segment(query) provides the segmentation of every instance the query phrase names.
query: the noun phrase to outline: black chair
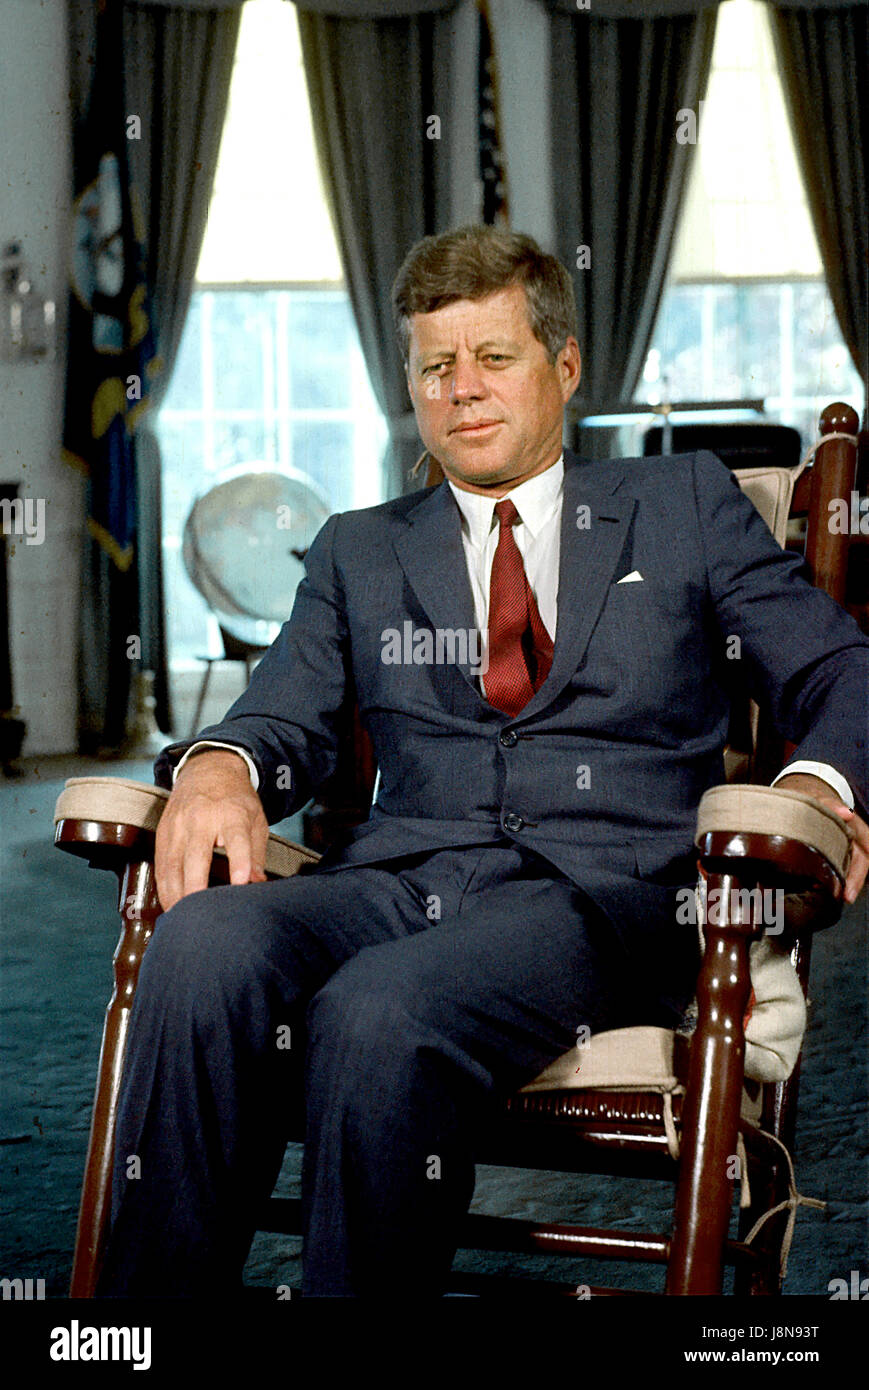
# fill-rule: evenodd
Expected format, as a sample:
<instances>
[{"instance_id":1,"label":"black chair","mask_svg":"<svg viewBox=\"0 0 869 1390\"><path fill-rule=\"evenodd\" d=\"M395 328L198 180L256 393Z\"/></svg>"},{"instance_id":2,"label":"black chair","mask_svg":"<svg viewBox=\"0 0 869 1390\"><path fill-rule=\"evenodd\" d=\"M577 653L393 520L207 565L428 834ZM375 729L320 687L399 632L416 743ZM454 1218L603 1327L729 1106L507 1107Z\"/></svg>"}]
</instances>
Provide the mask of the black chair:
<instances>
[{"instance_id":1,"label":"black chair","mask_svg":"<svg viewBox=\"0 0 869 1390\"><path fill-rule=\"evenodd\" d=\"M689 453L699 449L709 449L734 471L744 468L765 467L797 468L801 458L801 436L796 428L766 421L730 422L709 422L672 425L672 454ZM649 427L644 437L643 456L657 456L663 452L663 425Z\"/></svg>"}]
</instances>

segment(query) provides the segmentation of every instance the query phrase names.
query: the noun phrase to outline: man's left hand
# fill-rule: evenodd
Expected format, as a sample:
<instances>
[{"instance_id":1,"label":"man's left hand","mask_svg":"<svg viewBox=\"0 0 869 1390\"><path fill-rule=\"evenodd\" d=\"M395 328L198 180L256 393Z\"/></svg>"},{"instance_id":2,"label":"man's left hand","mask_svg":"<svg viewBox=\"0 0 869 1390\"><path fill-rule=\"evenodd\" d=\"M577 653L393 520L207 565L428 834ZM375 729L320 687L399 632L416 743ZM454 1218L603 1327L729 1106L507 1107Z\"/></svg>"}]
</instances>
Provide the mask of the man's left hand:
<instances>
[{"instance_id":1,"label":"man's left hand","mask_svg":"<svg viewBox=\"0 0 869 1390\"><path fill-rule=\"evenodd\" d=\"M807 773L795 773L780 779L776 784L776 789L788 789L808 795L831 809L850 825L855 834L852 844L851 858L844 891L845 901L854 902L862 889L869 871L869 826L852 810L847 807L826 782Z\"/></svg>"}]
</instances>

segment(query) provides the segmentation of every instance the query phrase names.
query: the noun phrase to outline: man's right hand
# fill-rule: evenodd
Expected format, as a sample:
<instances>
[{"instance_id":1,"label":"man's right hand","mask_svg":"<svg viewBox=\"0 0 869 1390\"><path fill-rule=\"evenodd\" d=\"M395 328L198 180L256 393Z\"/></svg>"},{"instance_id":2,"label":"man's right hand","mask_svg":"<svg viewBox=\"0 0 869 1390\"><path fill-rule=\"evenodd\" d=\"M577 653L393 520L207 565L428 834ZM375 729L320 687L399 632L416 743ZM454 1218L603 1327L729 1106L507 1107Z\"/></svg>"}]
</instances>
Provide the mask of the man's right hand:
<instances>
[{"instance_id":1,"label":"man's right hand","mask_svg":"<svg viewBox=\"0 0 869 1390\"><path fill-rule=\"evenodd\" d=\"M260 800L253 788L245 761L231 750L211 749L192 756L182 767L158 825L156 836L155 867L158 896L164 912L189 893L207 888L214 847L226 849L231 884L267 881L264 871L268 826Z\"/></svg>"}]
</instances>

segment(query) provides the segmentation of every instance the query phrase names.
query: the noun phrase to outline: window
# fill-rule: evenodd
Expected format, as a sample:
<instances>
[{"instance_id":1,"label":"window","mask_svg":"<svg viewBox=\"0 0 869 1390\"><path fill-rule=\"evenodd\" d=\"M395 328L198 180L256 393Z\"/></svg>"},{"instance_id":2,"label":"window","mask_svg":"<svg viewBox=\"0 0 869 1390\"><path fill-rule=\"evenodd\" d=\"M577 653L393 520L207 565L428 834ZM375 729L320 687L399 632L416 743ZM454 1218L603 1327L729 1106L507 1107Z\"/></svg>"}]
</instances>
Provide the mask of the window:
<instances>
[{"instance_id":1,"label":"window","mask_svg":"<svg viewBox=\"0 0 869 1390\"><path fill-rule=\"evenodd\" d=\"M725 0L719 10L712 69L672 264L637 401L764 399L767 417L798 427L806 445L815 437L819 412L831 400L842 396L860 410L862 385L842 339L826 286L788 122L765 5L758 0ZM639 452L647 418L630 428L629 452Z\"/></svg>"},{"instance_id":2,"label":"window","mask_svg":"<svg viewBox=\"0 0 869 1390\"><path fill-rule=\"evenodd\" d=\"M373 397L358 339L316 161L294 6L279 0L249 0L244 7L227 116L195 288L171 384L157 423L163 457L163 536L168 634L173 669L190 669L199 654L221 651L216 621L186 575L181 554L183 527L193 502L228 469L257 463L304 472L325 496L331 512L374 504L385 497L381 464L388 431Z\"/></svg>"}]
</instances>

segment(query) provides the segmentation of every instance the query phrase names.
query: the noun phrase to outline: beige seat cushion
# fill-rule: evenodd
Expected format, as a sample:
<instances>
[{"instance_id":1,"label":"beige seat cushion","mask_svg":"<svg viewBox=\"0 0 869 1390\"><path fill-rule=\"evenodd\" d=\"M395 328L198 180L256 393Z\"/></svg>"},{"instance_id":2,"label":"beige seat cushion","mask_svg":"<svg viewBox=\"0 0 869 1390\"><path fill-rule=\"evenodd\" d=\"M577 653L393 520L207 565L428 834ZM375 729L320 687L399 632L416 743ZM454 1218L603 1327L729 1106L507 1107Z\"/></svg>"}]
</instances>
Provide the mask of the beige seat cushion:
<instances>
[{"instance_id":1,"label":"beige seat cushion","mask_svg":"<svg viewBox=\"0 0 869 1390\"><path fill-rule=\"evenodd\" d=\"M575 1048L557 1058L538 1076L521 1088L521 1093L537 1093L555 1090L608 1090L615 1092L649 1091L665 1095L683 1092L687 1081L690 1040L672 1031L650 1026L639 1026L594 1034L586 1046ZM763 1026L770 1035L768 1042L752 1044L747 1037L745 1075L750 1082L784 1080L791 1072L795 1058L775 1065L784 1048L776 1032L775 1015L769 1014ZM741 1108L742 1116L754 1123L758 1122L763 1092L753 1089L752 1093L744 1089Z\"/></svg>"},{"instance_id":2,"label":"beige seat cushion","mask_svg":"<svg viewBox=\"0 0 869 1390\"><path fill-rule=\"evenodd\" d=\"M554 1089L623 1089L671 1092L685 1081L684 1068L679 1067L680 1077L674 1062L675 1035L672 1031L653 1026L638 1026L593 1034L585 1045L576 1047L554 1060L539 1076L522 1088L523 1093Z\"/></svg>"},{"instance_id":3,"label":"beige seat cushion","mask_svg":"<svg viewBox=\"0 0 869 1390\"><path fill-rule=\"evenodd\" d=\"M650 1026L639 1026L594 1034L586 1046L576 1048L556 1059L536 1078L521 1089L520 1093L537 1093L552 1090L608 1090L614 1093L630 1091L650 1091L668 1096L684 1092L688 1072L689 1040L669 1030ZM759 1124L763 1097L762 1089L753 1087L743 1089L740 1108L741 1117L752 1125Z\"/></svg>"},{"instance_id":4,"label":"beige seat cushion","mask_svg":"<svg viewBox=\"0 0 869 1390\"><path fill-rule=\"evenodd\" d=\"M75 819L94 822L127 824L155 831L169 794L159 787L119 778L84 777L68 779L56 803L54 814L55 824L62 819ZM266 852L265 872L285 878L296 873L304 863L315 863L320 857L316 852L270 832ZM216 848L215 854L225 856L225 851Z\"/></svg>"}]
</instances>

